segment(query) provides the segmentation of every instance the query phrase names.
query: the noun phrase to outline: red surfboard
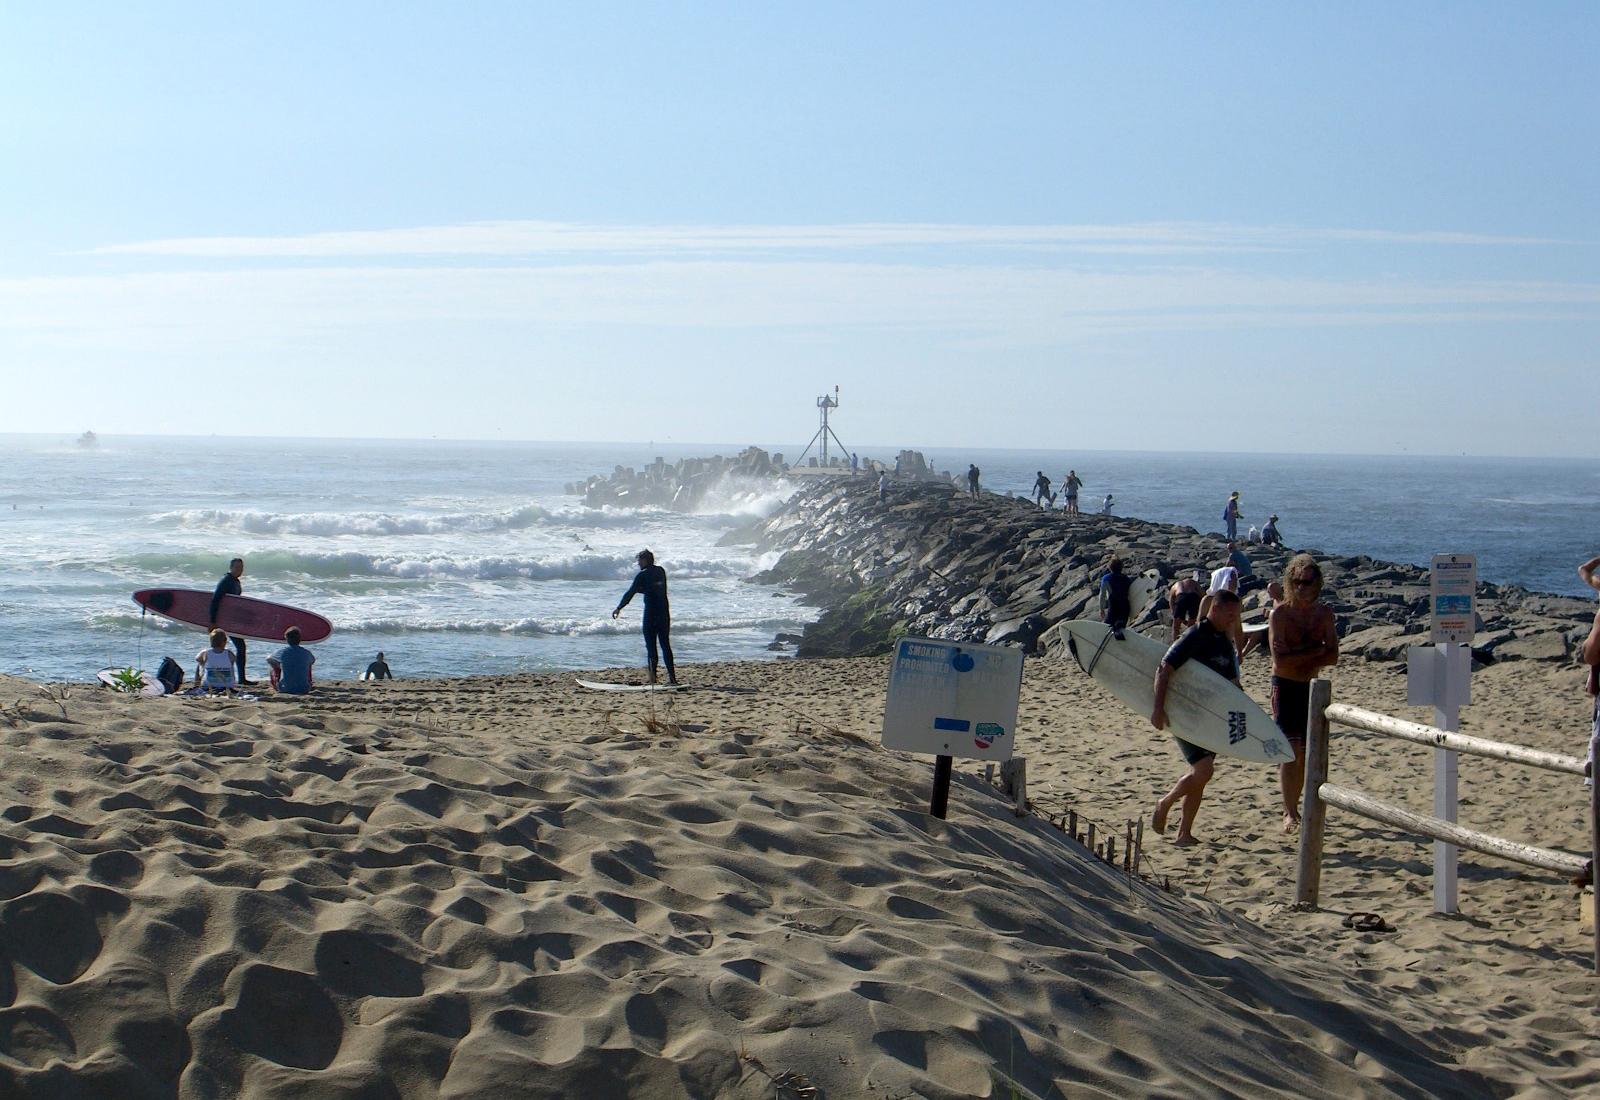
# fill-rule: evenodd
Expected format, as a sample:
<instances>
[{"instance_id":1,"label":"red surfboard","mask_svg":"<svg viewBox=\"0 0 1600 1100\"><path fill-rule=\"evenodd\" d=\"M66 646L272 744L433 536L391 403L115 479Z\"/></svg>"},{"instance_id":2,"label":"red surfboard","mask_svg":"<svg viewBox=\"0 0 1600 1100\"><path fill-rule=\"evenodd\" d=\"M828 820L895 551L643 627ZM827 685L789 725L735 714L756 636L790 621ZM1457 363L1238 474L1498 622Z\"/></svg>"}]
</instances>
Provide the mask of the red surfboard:
<instances>
[{"instance_id":1,"label":"red surfboard","mask_svg":"<svg viewBox=\"0 0 1600 1100\"><path fill-rule=\"evenodd\" d=\"M291 606L242 596L224 595L219 606L216 625L229 633L256 640L282 641L285 630L292 626L300 627L303 643L317 642L330 636L333 628L329 620L312 612ZM209 614L213 592L204 590L164 589L148 589L135 592L132 599L144 609L168 619L205 629L211 625Z\"/></svg>"}]
</instances>

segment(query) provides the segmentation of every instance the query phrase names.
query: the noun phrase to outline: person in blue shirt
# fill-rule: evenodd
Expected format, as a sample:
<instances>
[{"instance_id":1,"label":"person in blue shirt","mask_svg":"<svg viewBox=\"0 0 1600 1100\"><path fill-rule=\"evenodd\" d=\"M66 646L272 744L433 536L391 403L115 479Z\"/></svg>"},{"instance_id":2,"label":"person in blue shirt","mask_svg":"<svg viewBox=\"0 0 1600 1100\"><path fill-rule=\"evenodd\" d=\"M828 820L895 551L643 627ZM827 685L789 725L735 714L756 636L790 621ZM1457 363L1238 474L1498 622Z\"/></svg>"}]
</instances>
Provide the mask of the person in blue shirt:
<instances>
[{"instance_id":1,"label":"person in blue shirt","mask_svg":"<svg viewBox=\"0 0 1600 1100\"><path fill-rule=\"evenodd\" d=\"M658 645L661 657L665 660L669 684L676 685L674 658L670 643L670 611L668 597L667 577L663 568L655 564L653 553L647 549L640 552L637 558L639 570L632 584L613 612L613 619L617 618L635 595L642 595L644 604L643 631L647 648L650 684L656 683L658 676Z\"/></svg>"},{"instance_id":2,"label":"person in blue shirt","mask_svg":"<svg viewBox=\"0 0 1600 1100\"><path fill-rule=\"evenodd\" d=\"M286 646L267 659L274 688L280 693L302 695L310 693L313 686L312 667L315 661L315 655L301 645L301 633L298 627L289 627L285 632Z\"/></svg>"}]
</instances>

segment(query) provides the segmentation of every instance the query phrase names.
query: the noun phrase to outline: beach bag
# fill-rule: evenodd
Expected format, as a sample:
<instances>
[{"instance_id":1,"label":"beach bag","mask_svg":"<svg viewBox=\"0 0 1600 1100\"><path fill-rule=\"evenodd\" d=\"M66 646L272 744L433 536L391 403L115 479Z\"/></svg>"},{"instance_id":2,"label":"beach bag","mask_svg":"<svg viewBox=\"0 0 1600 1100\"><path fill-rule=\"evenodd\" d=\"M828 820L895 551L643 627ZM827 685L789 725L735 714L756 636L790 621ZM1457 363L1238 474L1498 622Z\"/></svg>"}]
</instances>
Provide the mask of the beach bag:
<instances>
[{"instance_id":1,"label":"beach bag","mask_svg":"<svg viewBox=\"0 0 1600 1100\"><path fill-rule=\"evenodd\" d=\"M169 656L163 658L156 674L156 678L163 686L167 694L176 694L181 687L184 679L184 673L181 665Z\"/></svg>"}]
</instances>

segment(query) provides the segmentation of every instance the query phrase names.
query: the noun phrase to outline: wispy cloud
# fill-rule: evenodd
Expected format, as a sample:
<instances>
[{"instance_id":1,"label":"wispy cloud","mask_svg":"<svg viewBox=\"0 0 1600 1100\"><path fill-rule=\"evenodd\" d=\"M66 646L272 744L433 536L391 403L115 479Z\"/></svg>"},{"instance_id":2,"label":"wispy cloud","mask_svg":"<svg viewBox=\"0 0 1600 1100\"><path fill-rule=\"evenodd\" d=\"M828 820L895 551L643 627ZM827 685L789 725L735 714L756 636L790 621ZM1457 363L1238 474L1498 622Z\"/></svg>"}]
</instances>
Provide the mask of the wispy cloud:
<instances>
[{"instance_id":1,"label":"wispy cloud","mask_svg":"<svg viewBox=\"0 0 1600 1100\"><path fill-rule=\"evenodd\" d=\"M1100 254L1181 254L1295 250L1341 245L1481 246L1551 245L1569 243L1550 239L1443 231L1410 232L1383 230L1156 222L1114 225L835 224L831 225L633 226L522 220L278 236L227 236L172 238L108 245L90 250L90 254L230 259L484 256L567 257L590 254L620 256L695 256L762 253L786 254L894 249L1048 250Z\"/></svg>"}]
</instances>

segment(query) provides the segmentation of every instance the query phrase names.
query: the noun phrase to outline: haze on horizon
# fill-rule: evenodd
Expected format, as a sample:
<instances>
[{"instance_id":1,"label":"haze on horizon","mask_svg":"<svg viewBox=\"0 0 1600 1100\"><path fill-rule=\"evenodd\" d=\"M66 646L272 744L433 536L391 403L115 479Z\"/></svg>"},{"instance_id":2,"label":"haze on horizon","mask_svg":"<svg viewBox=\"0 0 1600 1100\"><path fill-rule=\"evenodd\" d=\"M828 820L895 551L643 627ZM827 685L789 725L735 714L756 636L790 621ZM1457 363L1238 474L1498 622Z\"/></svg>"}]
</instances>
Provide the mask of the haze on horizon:
<instances>
[{"instance_id":1,"label":"haze on horizon","mask_svg":"<svg viewBox=\"0 0 1600 1100\"><path fill-rule=\"evenodd\" d=\"M1600 22L1585 3L1294 6L842 4L744 10L721 5L285 4L248 11L161 2L7 9L0 17L0 150L8 169L0 203L0 432L680 442L805 438L815 426L815 397L840 385L849 440L970 448L1600 456L1591 398L1600 342Z\"/></svg>"}]
</instances>

